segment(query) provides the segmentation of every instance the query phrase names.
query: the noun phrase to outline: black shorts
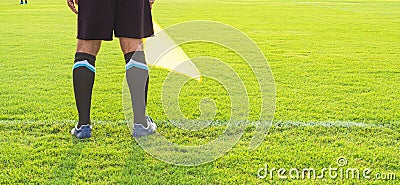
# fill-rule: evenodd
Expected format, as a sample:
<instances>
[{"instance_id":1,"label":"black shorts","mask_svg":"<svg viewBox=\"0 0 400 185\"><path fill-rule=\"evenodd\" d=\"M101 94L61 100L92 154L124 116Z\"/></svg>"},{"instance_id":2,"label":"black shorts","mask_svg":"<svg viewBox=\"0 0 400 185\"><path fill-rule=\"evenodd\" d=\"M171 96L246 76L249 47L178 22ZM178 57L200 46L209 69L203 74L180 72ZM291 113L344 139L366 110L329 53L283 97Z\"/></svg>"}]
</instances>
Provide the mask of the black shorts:
<instances>
[{"instance_id":1,"label":"black shorts","mask_svg":"<svg viewBox=\"0 0 400 185\"><path fill-rule=\"evenodd\" d=\"M113 40L113 31L116 37L139 38L144 38L152 36L154 34L153 27L152 18L149 0L79 0L78 9L78 39L87 40Z\"/></svg>"}]
</instances>

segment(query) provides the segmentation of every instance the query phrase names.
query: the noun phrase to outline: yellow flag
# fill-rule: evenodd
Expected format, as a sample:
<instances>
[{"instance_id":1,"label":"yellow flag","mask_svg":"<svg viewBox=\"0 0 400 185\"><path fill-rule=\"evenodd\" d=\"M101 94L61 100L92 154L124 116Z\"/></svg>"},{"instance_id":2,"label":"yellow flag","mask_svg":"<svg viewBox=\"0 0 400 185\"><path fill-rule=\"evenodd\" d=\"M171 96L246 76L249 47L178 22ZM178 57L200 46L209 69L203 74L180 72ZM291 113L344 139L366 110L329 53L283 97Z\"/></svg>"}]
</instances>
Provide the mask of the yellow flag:
<instances>
[{"instance_id":1,"label":"yellow flag","mask_svg":"<svg viewBox=\"0 0 400 185\"><path fill-rule=\"evenodd\" d=\"M201 80L201 74L198 69L186 54L174 41L155 21L154 24L154 28L155 36L147 39L145 45L145 49L146 59L148 64L153 67L159 67L175 72L182 74L194 79Z\"/></svg>"}]
</instances>

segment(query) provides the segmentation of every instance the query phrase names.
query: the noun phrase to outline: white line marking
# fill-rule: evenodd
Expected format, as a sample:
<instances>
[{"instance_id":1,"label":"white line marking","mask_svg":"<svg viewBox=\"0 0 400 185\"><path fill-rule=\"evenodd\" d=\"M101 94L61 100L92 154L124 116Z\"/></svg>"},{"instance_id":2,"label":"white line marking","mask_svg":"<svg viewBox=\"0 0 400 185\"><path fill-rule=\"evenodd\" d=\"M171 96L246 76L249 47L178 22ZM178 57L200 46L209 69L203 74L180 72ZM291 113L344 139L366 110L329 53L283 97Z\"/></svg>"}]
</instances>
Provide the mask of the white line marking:
<instances>
[{"instance_id":1,"label":"white line marking","mask_svg":"<svg viewBox=\"0 0 400 185\"><path fill-rule=\"evenodd\" d=\"M388 125L377 124L357 122L334 121L320 122L310 122L288 121L278 121L273 122L272 127L314 127L318 126L327 127L388 127ZM28 120L0 120L0 124L37 124L41 125L46 124L59 125L76 124L76 120L49 121L47 120L42 121ZM113 121L103 120L92 120L93 125L99 125L112 124L123 125L129 123L124 120ZM212 122L211 126L222 125L226 125L227 122L216 121L218 122ZM168 120L159 120L164 123ZM393 125L397 125L394 122Z\"/></svg>"}]
</instances>

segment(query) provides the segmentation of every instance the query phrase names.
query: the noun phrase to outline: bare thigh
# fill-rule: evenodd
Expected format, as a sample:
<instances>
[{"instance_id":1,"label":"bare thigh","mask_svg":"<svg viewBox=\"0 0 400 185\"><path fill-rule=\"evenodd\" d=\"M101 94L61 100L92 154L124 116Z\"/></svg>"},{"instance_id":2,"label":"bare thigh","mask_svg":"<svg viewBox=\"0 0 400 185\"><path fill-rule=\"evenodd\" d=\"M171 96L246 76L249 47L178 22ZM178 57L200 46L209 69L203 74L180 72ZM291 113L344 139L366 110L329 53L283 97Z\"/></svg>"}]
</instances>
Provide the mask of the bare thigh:
<instances>
[{"instance_id":1,"label":"bare thigh","mask_svg":"<svg viewBox=\"0 0 400 185\"><path fill-rule=\"evenodd\" d=\"M135 51L143 51L143 39L125 38L119 38L120 42L120 46L122 51L124 54Z\"/></svg>"},{"instance_id":2,"label":"bare thigh","mask_svg":"<svg viewBox=\"0 0 400 185\"><path fill-rule=\"evenodd\" d=\"M101 45L101 40L84 40L78 39L77 41L77 45L76 52L80 52L90 54L96 56L98 53L100 49Z\"/></svg>"}]
</instances>

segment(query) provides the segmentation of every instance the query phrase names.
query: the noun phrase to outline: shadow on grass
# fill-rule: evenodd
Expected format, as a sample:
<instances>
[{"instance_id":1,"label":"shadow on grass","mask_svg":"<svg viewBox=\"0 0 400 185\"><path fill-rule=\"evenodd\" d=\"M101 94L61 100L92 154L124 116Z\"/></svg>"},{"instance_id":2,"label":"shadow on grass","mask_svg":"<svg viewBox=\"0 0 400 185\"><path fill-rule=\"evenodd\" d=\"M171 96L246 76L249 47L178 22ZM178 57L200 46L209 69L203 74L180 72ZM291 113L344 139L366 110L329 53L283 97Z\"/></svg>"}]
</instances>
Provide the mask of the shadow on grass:
<instances>
[{"instance_id":1,"label":"shadow on grass","mask_svg":"<svg viewBox=\"0 0 400 185\"><path fill-rule=\"evenodd\" d=\"M127 154L128 156L126 159L124 169L120 177L117 181L118 183L127 184L133 184L141 182L148 182L149 179L145 179L150 177L148 175L148 170L151 169L145 162L147 153L141 148L139 146L134 139L133 139L130 145L129 146L132 150Z\"/></svg>"},{"instance_id":2,"label":"shadow on grass","mask_svg":"<svg viewBox=\"0 0 400 185\"><path fill-rule=\"evenodd\" d=\"M91 141L90 139L88 140L81 140L74 138L72 138L72 142L73 146L66 152L64 156L61 157L60 164L54 168L52 172L54 179L53 178L51 184L73 184L72 182L75 172L76 167L79 162L79 158L81 155L83 149L87 143Z\"/></svg>"}]
</instances>

